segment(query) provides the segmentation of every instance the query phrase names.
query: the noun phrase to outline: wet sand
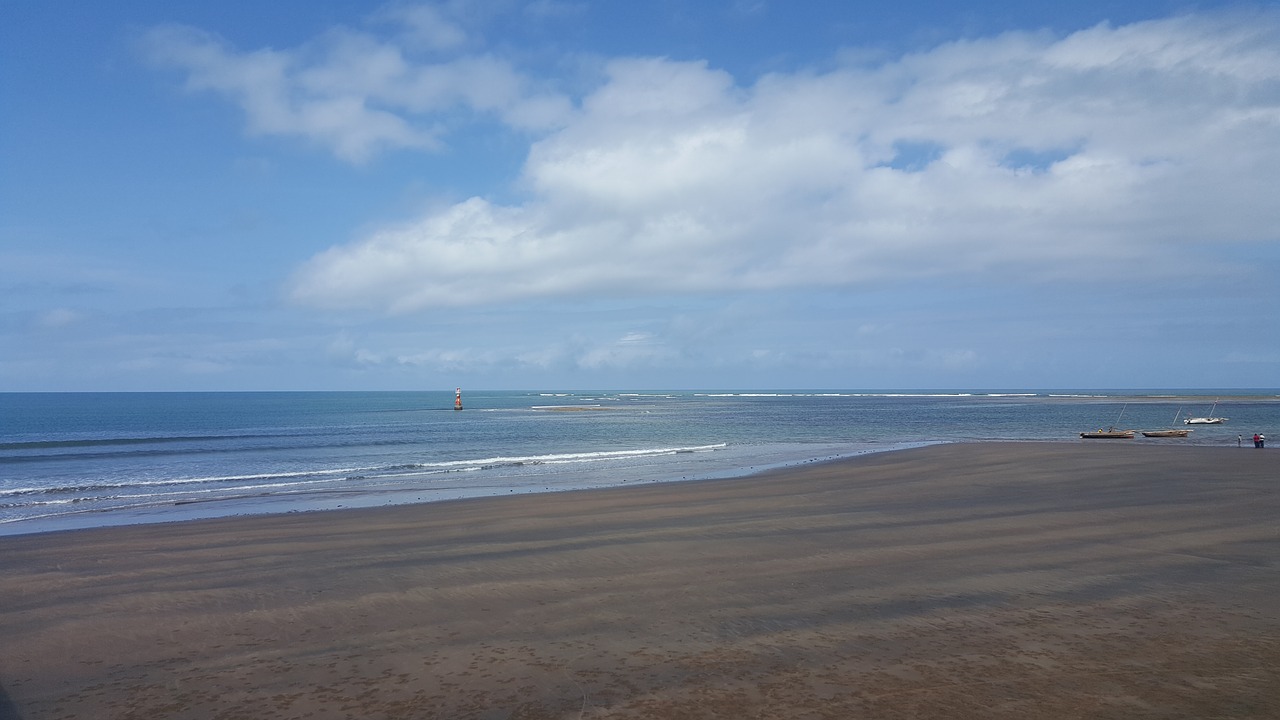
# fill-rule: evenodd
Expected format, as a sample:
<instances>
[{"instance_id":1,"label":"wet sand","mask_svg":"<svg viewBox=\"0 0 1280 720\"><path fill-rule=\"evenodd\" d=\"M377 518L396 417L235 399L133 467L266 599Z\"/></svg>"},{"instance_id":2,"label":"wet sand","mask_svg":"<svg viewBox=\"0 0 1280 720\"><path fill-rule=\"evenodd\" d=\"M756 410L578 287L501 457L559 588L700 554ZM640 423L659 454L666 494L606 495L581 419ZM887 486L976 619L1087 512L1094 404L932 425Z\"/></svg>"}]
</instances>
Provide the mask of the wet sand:
<instances>
[{"instance_id":1,"label":"wet sand","mask_svg":"<svg viewBox=\"0 0 1280 720\"><path fill-rule=\"evenodd\" d=\"M384 508L214 520L0 538L0 720L64 718L1043 718L1280 718L1280 453L1263 450L1102 441L1089 443L1004 443L933 446L743 478Z\"/></svg>"}]
</instances>

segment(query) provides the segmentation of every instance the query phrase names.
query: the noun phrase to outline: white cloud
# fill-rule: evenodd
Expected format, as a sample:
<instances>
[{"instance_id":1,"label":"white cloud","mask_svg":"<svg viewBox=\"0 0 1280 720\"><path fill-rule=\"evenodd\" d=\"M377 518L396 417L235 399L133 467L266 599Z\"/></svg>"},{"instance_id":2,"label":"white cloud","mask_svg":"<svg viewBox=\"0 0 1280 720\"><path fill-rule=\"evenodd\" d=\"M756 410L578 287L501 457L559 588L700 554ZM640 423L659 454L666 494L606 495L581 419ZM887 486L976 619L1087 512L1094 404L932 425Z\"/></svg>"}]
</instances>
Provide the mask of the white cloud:
<instances>
[{"instance_id":1,"label":"white cloud","mask_svg":"<svg viewBox=\"0 0 1280 720\"><path fill-rule=\"evenodd\" d=\"M210 33L179 25L156 27L146 34L142 46L153 63L185 72L189 90L216 92L243 108L250 135L300 136L327 148L343 160L361 164L381 152L398 149L429 150L441 148L447 122L453 113L488 114L518 129L544 130L558 126L570 109L566 98L534 89L508 62L486 54L459 55L445 59L420 57L417 51L424 47L433 52L460 49L467 39L461 28L444 20L436 8L422 6L382 12L378 18L407 29L394 40L340 26L298 49L242 51Z\"/></svg>"},{"instance_id":2,"label":"white cloud","mask_svg":"<svg viewBox=\"0 0 1280 720\"><path fill-rule=\"evenodd\" d=\"M429 5L418 5L412 6L395 5L384 8L376 18L403 26L411 43L420 45L430 50L443 52L459 49L469 41L466 31L460 24L449 18L442 8Z\"/></svg>"},{"instance_id":3,"label":"white cloud","mask_svg":"<svg viewBox=\"0 0 1280 720\"><path fill-rule=\"evenodd\" d=\"M705 64L653 59L616 59L571 122L533 145L523 175L531 198L523 205L501 206L475 198L316 256L297 276L293 297L308 304L335 307L359 306L401 311L532 297L838 285L898 278L1000 272L1037 278L1214 271L1179 247L1208 245L1220 238L1275 242L1279 217L1270 195L1280 183L1280 39L1274 15L1235 19L1187 17L1114 28L1103 25L1063 38L1021 33L946 45L878 67L845 67L828 73L771 74L746 87Z\"/></svg>"},{"instance_id":4,"label":"white cloud","mask_svg":"<svg viewBox=\"0 0 1280 720\"><path fill-rule=\"evenodd\" d=\"M659 338L648 332L632 331L612 342L599 345L586 350L576 358L577 366L588 370L611 369L626 369L647 366L666 365L677 359L678 353Z\"/></svg>"}]
</instances>

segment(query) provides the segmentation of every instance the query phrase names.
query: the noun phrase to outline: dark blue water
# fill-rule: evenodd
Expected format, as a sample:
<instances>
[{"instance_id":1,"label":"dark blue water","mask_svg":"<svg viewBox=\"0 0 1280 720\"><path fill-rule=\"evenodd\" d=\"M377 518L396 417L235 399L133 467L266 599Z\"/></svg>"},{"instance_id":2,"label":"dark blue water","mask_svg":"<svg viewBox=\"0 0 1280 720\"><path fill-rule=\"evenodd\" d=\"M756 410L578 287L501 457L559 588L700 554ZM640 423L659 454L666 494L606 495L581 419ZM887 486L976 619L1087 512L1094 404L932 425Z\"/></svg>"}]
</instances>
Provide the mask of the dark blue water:
<instances>
[{"instance_id":1,"label":"dark blue water","mask_svg":"<svg viewBox=\"0 0 1280 720\"><path fill-rule=\"evenodd\" d=\"M735 475L765 468L933 442L1001 440L1079 440L1079 431L1114 425L1142 429L1171 427L1176 416L1213 414L1230 418L1224 425L1196 426L1190 439L1129 441L1234 446L1239 434L1280 433L1280 397L1275 390L1186 392L872 393L842 392L722 393L591 393L467 392L462 412L453 411L453 392L179 393L0 393L0 534L62 528L260 512L373 505Z\"/></svg>"}]
</instances>

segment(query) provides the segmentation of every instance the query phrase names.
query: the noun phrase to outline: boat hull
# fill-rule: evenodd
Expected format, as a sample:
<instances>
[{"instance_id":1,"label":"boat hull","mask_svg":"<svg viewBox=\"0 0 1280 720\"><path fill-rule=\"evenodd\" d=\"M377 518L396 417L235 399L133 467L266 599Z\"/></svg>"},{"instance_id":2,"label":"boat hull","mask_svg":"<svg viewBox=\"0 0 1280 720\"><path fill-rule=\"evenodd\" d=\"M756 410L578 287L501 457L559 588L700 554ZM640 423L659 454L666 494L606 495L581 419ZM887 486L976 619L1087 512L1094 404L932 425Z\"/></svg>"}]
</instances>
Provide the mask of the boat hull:
<instances>
[{"instance_id":1,"label":"boat hull","mask_svg":"<svg viewBox=\"0 0 1280 720\"><path fill-rule=\"evenodd\" d=\"M1187 437L1191 430L1185 430L1173 429L1175 430L1144 431L1141 433L1144 437L1153 438Z\"/></svg>"},{"instance_id":2,"label":"boat hull","mask_svg":"<svg viewBox=\"0 0 1280 720\"><path fill-rule=\"evenodd\" d=\"M1217 401L1215 401L1211 407L1209 415L1202 417L1189 417L1184 420L1184 424L1192 425L1207 424L1223 424L1228 418L1215 416L1212 414L1216 411Z\"/></svg>"},{"instance_id":3,"label":"boat hull","mask_svg":"<svg viewBox=\"0 0 1280 720\"><path fill-rule=\"evenodd\" d=\"M1086 439L1131 439L1135 437L1134 431L1098 431L1096 432L1081 432L1080 437Z\"/></svg>"}]
</instances>

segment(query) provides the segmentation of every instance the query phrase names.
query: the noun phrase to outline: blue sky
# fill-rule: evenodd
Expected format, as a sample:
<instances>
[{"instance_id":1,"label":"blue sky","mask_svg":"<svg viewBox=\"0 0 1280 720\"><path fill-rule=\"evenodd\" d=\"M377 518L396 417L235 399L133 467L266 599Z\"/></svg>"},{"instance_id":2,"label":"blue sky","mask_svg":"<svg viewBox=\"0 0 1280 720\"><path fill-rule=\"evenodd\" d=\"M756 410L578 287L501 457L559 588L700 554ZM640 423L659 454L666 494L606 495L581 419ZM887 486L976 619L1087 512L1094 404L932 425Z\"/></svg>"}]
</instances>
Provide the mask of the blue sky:
<instances>
[{"instance_id":1,"label":"blue sky","mask_svg":"<svg viewBox=\"0 0 1280 720\"><path fill-rule=\"evenodd\" d=\"M1280 7L1275 3L1127 2L604 2L481 0L436 3L335 1L227 2L9 0L0 18L0 391L131 390L822 388L1184 388L1280 386Z\"/></svg>"}]
</instances>

